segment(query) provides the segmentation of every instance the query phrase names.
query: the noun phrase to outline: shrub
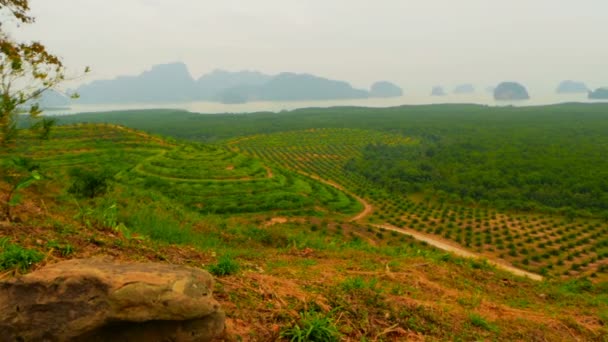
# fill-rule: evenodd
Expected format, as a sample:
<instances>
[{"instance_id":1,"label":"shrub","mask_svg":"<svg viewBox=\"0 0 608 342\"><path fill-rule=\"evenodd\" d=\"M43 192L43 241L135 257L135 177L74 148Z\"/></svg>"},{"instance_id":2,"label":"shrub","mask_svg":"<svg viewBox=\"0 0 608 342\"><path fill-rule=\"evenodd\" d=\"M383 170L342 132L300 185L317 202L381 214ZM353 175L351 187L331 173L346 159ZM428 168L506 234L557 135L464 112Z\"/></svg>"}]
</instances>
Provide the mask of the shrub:
<instances>
[{"instance_id":1,"label":"shrub","mask_svg":"<svg viewBox=\"0 0 608 342\"><path fill-rule=\"evenodd\" d=\"M331 318L316 312L308 312L306 313L301 313L299 321L291 327L286 329L281 332L281 337L286 338L293 342L330 342L339 341L340 334L335 324Z\"/></svg>"},{"instance_id":2,"label":"shrub","mask_svg":"<svg viewBox=\"0 0 608 342\"><path fill-rule=\"evenodd\" d=\"M15 268L21 271L26 271L34 264L43 260L43 254L37 251L24 248L18 245L12 244L6 239L0 239L0 270L3 270Z\"/></svg>"},{"instance_id":3,"label":"shrub","mask_svg":"<svg viewBox=\"0 0 608 342\"><path fill-rule=\"evenodd\" d=\"M217 263L209 267L209 272L216 276L222 276L234 274L239 270L240 266L237 261L236 261L229 256L224 256L219 259Z\"/></svg>"},{"instance_id":4,"label":"shrub","mask_svg":"<svg viewBox=\"0 0 608 342\"><path fill-rule=\"evenodd\" d=\"M98 171L93 171L77 168L70 170L70 176L75 180L68 190L69 193L81 198L93 198L105 194L109 189L110 185L110 181L113 176L108 170Z\"/></svg>"}]
</instances>

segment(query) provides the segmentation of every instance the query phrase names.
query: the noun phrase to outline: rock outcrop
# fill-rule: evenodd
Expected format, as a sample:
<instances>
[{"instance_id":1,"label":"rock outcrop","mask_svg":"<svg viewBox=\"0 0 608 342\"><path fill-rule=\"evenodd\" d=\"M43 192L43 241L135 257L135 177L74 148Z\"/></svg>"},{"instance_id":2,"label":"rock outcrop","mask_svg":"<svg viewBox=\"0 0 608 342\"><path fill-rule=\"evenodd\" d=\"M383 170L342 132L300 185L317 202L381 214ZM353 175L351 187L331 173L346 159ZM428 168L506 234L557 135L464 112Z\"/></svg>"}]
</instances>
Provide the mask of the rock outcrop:
<instances>
[{"instance_id":1,"label":"rock outcrop","mask_svg":"<svg viewBox=\"0 0 608 342\"><path fill-rule=\"evenodd\" d=\"M608 99L608 87L604 88L599 88L594 91L590 92L589 93L588 98L589 96L589 99L601 100L605 100Z\"/></svg>"},{"instance_id":2,"label":"rock outcrop","mask_svg":"<svg viewBox=\"0 0 608 342\"><path fill-rule=\"evenodd\" d=\"M152 263L117 263L101 259L83 259L66 261L51 265L17 279L0 283L0 340L7 341L209 341L221 334L224 328L224 314L212 296L213 277L203 270L181 266Z\"/></svg>"},{"instance_id":3,"label":"rock outcrop","mask_svg":"<svg viewBox=\"0 0 608 342\"><path fill-rule=\"evenodd\" d=\"M555 93L562 94L569 94L584 93L588 93L589 91L588 87L583 82L579 82L570 80L568 80L561 82L558 86Z\"/></svg>"},{"instance_id":4,"label":"rock outcrop","mask_svg":"<svg viewBox=\"0 0 608 342\"><path fill-rule=\"evenodd\" d=\"M494 91L494 99L500 101L513 101L526 100L531 99L529 95L526 88L522 85L518 83L514 82L503 82L496 87Z\"/></svg>"},{"instance_id":5,"label":"rock outcrop","mask_svg":"<svg viewBox=\"0 0 608 342\"><path fill-rule=\"evenodd\" d=\"M393 83L386 81L380 81L373 84L370 91L370 97L382 98L397 97L403 96L403 90L398 86Z\"/></svg>"}]
</instances>

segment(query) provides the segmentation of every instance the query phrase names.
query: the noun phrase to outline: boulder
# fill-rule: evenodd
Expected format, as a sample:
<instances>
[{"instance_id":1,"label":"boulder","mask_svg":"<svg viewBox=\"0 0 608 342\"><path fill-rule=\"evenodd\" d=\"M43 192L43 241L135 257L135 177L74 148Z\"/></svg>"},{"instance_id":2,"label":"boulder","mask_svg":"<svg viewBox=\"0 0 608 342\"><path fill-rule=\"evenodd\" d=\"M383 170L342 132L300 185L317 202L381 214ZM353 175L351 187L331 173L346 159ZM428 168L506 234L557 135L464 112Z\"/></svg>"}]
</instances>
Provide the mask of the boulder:
<instances>
[{"instance_id":1,"label":"boulder","mask_svg":"<svg viewBox=\"0 0 608 342\"><path fill-rule=\"evenodd\" d=\"M120 263L102 259L76 259L51 265L19 278L0 283L0 340L6 341L209 341L223 333L225 317L218 303L212 296L213 277L203 270L175 265L152 263Z\"/></svg>"},{"instance_id":2,"label":"boulder","mask_svg":"<svg viewBox=\"0 0 608 342\"><path fill-rule=\"evenodd\" d=\"M514 82L503 82L496 87L494 91L494 96L495 100L502 101L507 101L526 100L531 99L529 95L526 88L522 85L518 83Z\"/></svg>"}]
</instances>

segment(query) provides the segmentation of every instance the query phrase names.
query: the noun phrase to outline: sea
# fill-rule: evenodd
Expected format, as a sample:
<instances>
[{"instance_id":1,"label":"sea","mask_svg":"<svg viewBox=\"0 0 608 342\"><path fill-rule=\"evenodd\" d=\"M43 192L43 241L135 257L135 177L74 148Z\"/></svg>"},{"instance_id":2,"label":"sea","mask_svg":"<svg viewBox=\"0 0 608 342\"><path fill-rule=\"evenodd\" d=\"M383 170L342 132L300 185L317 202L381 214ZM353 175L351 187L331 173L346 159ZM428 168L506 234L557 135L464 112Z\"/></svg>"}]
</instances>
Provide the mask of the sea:
<instances>
[{"instance_id":1,"label":"sea","mask_svg":"<svg viewBox=\"0 0 608 342\"><path fill-rule=\"evenodd\" d=\"M593 103L601 101L587 99L587 94L555 94L533 95L530 100L522 101L495 101L490 93L485 94L467 94L439 96L433 96L421 94L407 94L401 97L333 100L319 101L286 101L264 102L251 102L240 104L226 104L215 102L202 101L171 103L140 103L118 104L103 104L99 105L74 103L67 108L62 108L45 110L44 115L67 115L81 113L154 109L175 109L204 114L244 113L261 112L275 112L290 111L305 108L325 108L345 106L368 107L376 108L409 105L448 104L475 104L491 106L538 106L565 103Z\"/></svg>"}]
</instances>

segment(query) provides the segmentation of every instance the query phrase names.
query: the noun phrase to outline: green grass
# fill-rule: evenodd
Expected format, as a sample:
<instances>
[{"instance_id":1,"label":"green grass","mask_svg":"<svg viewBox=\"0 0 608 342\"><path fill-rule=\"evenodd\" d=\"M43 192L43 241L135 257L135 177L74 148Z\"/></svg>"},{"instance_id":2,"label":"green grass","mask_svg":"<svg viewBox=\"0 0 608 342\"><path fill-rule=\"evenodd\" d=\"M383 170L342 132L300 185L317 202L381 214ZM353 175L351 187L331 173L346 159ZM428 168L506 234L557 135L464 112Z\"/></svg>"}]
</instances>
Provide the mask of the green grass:
<instances>
[{"instance_id":1,"label":"green grass","mask_svg":"<svg viewBox=\"0 0 608 342\"><path fill-rule=\"evenodd\" d=\"M0 271L11 269L16 269L22 272L29 270L33 265L43 260L44 256L43 254L35 250L27 249L15 244L9 242L8 238L0 238Z\"/></svg>"},{"instance_id":2,"label":"green grass","mask_svg":"<svg viewBox=\"0 0 608 342\"><path fill-rule=\"evenodd\" d=\"M219 276L233 275L239 271L240 267L239 263L231 257L227 255L223 255L225 256L220 257L217 263L209 266L208 270L214 275Z\"/></svg>"},{"instance_id":3,"label":"green grass","mask_svg":"<svg viewBox=\"0 0 608 342\"><path fill-rule=\"evenodd\" d=\"M300 314L300 320L291 327L284 329L280 336L292 342L328 342L339 341L340 334L335 324L331 318L318 312L305 312Z\"/></svg>"},{"instance_id":4,"label":"green grass","mask_svg":"<svg viewBox=\"0 0 608 342\"><path fill-rule=\"evenodd\" d=\"M498 332L498 328L495 324L491 323L486 319L478 314L473 313L469 315L469 319L471 324L476 327L492 332Z\"/></svg>"}]
</instances>

